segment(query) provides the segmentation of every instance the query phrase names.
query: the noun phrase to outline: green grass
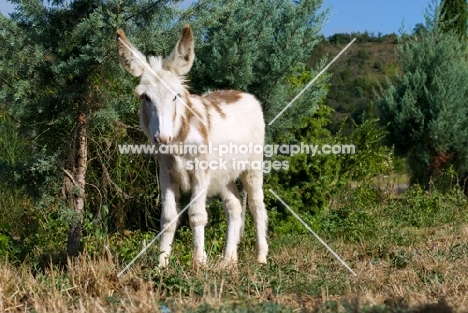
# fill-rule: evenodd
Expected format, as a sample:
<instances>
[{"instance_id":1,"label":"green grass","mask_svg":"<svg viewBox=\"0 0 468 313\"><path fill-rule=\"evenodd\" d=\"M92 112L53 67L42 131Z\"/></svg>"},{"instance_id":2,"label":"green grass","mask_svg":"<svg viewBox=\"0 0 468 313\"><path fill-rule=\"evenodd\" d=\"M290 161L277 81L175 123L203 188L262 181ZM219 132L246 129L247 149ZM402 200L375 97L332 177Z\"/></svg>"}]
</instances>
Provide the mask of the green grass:
<instances>
[{"instance_id":1,"label":"green grass","mask_svg":"<svg viewBox=\"0 0 468 313\"><path fill-rule=\"evenodd\" d=\"M460 312L467 307L465 296L468 291L468 280L465 275L468 270L468 204L465 196L456 190L445 193L434 192L428 193L415 186L397 197L380 198L378 189L371 191L358 187L338 197L329 209L316 216L302 216L314 229L350 266L359 276L354 277L313 237L297 222L278 213L270 217L269 236L270 253L268 265L255 264L255 236L249 214L246 224L246 232L239 246L239 263L237 267L226 269L219 266L224 246L226 224L215 225L220 212L211 212L212 219L206 233L206 247L209 257L208 265L203 268L194 268L191 263L191 232L187 226L182 226L177 233L169 268L163 271L157 268L157 243L122 276L117 279L117 274L141 248L143 240L150 241L154 233L141 231L109 234L109 253L104 253L101 237L89 234L84 239L86 253L79 258L63 263L40 261L43 254L61 246L45 242L45 230L55 230L53 238L65 237L66 229L45 223L40 233L43 238L21 263L15 261L14 250L5 249L5 239L0 242L3 257L0 269L0 309L35 310L39 312L53 312L63 310L95 312L153 312L167 308L174 312L325 312L424 312L430 305L437 306L436 312ZM27 245L18 245L19 249L28 249Z\"/></svg>"}]
</instances>

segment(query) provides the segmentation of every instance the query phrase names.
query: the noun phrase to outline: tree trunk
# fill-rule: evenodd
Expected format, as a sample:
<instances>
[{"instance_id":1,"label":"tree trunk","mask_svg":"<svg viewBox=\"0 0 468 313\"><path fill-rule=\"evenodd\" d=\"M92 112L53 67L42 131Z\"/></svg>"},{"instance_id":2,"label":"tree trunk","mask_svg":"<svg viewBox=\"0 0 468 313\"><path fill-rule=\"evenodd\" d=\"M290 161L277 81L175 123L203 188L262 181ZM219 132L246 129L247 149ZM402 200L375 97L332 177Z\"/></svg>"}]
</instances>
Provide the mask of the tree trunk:
<instances>
[{"instance_id":1,"label":"tree trunk","mask_svg":"<svg viewBox=\"0 0 468 313\"><path fill-rule=\"evenodd\" d=\"M64 190L65 196L72 207L74 212L70 225L68 237L67 251L67 255L72 256L78 255L81 249L81 245L80 243L84 210L85 190L87 163L87 123L85 113L80 113L78 120L78 126L73 140L73 144L69 156L70 171L65 171Z\"/></svg>"}]
</instances>

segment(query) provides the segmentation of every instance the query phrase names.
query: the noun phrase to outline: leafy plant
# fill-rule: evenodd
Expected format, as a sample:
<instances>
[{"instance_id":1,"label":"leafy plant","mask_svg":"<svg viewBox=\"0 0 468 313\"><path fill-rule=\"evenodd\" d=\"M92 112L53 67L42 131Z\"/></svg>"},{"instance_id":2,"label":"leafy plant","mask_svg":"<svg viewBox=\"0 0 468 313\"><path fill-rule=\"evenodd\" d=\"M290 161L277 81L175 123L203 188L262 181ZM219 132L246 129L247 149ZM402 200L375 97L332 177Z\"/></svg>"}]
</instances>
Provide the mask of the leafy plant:
<instances>
[{"instance_id":1,"label":"leafy plant","mask_svg":"<svg viewBox=\"0 0 468 313\"><path fill-rule=\"evenodd\" d=\"M386 207L387 214L391 215L395 222L405 225L417 227L428 227L440 225L451 222L457 219L466 220L465 214L459 209L467 205L468 201L459 188L455 188L445 194L435 190L431 192L426 191L418 185L414 185L400 199L396 199Z\"/></svg>"},{"instance_id":2,"label":"leafy plant","mask_svg":"<svg viewBox=\"0 0 468 313\"><path fill-rule=\"evenodd\" d=\"M468 69L466 43L452 32L441 31L445 24L441 19L441 8L436 6L432 19L426 13L426 29L417 34L402 36L398 45L397 52L402 73L393 77L388 88L383 90L379 102L382 122L388 126L389 133L388 142L394 145L397 153L407 156L411 172L411 182L422 184L426 189L430 189L430 184L440 171L447 170L451 165L460 178L464 178L468 172L467 157L468 153L467 134L468 114L465 100L468 94Z\"/></svg>"},{"instance_id":3,"label":"leafy plant","mask_svg":"<svg viewBox=\"0 0 468 313\"><path fill-rule=\"evenodd\" d=\"M266 176L265 189L282 190L279 194L281 198L293 208L299 211L314 214L330 208L330 202L341 190L347 190L354 182L361 182L369 187L373 184L372 179L377 175L391 172L393 152L380 144L386 133L382 127L378 126L379 120L375 118L370 118L364 113L362 125L357 125L354 133L347 137L339 133L334 137L326 127L330 122L330 115L332 111L329 107L320 106L318 111L313 117L303 119L302 127L294 132L296 139L291 144L312 143L320 147L327 145L354 145L355 149L348 154L319 154L315 155L304 153L300 153L293 156L277 156L271 160L284 160L288 162L289 166L288 170L278 171ZM288 214L274 196L267 193L266 198L267 206Z\"/></svg>"}]
</instances>

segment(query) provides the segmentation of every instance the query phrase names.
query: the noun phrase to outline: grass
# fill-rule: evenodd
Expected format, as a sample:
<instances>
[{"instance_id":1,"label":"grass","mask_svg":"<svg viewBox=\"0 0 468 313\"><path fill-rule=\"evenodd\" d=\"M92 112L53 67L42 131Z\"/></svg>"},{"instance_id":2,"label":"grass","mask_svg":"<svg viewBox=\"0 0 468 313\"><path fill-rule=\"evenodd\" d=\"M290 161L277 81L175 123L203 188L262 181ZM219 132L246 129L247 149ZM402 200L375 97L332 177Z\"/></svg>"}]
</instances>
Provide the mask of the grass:
<instances>
[{"instance_id":1,"label":"grass","mask_svg":"<svg viewBox=\"0 0 468 313\"><path fill-rule=\"evenodd\" d=\"M424 227L394 225L400 228L400 233L411 238L406 241L390 240L384 234L396 230L388 225L389 215L382 214L382 229L376 233L376 237L356 242L349 242L345 239L326 238L330 245L359 275L354 277L309 235L280 234L270 233L270 244L271 250L269 264L261 266L256 264L254 250L251 245L241 244L240 261L236 268L224 270L218 266L218 257L212 256L206 268L194 268L185 259L188 247L178 240L169 269L161 271L156 268L156 255L155 250L142 258L126 273L118 279L117 274L125 264L116 261L117 255L111 256L112 260L100 257L96 258L85 254L73 260L69 260L64 267L51 265L42 269L36 268L29 263L14 266L4 259L0 268L0 311L74 312L155 312L168 310L175 312L308 312L420 312L422 305L438 305L436 312L460 312L468 310L468 227L464 224L453 223Z\"/></svg>"},{"instance_id":2,"label":"grass","mask_svg":"<svg viewBox=\"0 0 468 313\"><path fill-rule=\"evenodd\" d=\"M142 240L149 242L154 234L137 231L114 234L104 241L89 233L84 239L87 252L72 260L48 262L47 258L30 256L20 263L4 252L0 256L0 312L175 312L394 312L468 312L468 199L456 189L446 193L424 191L418 187L412 187L398 196L382 193L382 186L374 189L356 186L337 198L327 210L314 217L303 216L318 233L350 266L359 276L354 277L313 237L296 221L278 213L270 215L269 239L270 251L268 265L255 264L255 236L250 215L247 215L246 232L240 244L238 266L226 269L219 266L225 238L226 224L208 226L206 234L206 248L209 255L208 265L203 268L192 267L190 254L191 232L187 226L182 226L177 232L170 267L164 271L157 268L158 254L156 244L121 277L116 276L142 247ZM61 228L53 225L49 230L57 232L48 238L60 238ZM43 251L50 251L50 242ZM42 230L42 239L48 231Z\"/></svg>"}]
</instances>

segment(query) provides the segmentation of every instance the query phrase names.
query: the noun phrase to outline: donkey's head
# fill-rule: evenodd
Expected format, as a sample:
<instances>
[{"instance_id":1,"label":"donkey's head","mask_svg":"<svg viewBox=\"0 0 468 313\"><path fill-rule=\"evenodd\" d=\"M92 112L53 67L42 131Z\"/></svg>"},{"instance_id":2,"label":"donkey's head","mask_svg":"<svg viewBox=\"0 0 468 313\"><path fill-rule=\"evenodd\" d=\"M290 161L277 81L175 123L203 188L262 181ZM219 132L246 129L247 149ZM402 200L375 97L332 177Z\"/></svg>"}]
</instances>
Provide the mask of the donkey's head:
<instances>
[{"instance_id":1,"label":"donkey's head","mask_svg":"<svg viewBox=\"0 0 468 313\"><path fill-rule=\"evenodd\" d=\"M119 61L128 72L134 76L141 77L140 82L135 90L141 101L141 109L140 118L141 126L146 135L156 144L159 143L166 144L171 143L181 126L177 116L182 112L185 99L185 91L183 75L187 74L193 65L194 57L194 40L192 31L189 25L185 25L172 53L165 60L161 56L155 57L150 57L148 62L146 57L131 44L121 29L117 30L117 42ZM182 101L178 100L179 97Z\"/></svg>"}]
</instances>

